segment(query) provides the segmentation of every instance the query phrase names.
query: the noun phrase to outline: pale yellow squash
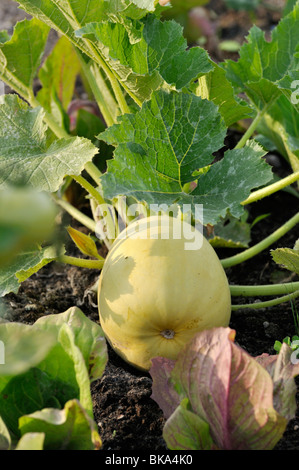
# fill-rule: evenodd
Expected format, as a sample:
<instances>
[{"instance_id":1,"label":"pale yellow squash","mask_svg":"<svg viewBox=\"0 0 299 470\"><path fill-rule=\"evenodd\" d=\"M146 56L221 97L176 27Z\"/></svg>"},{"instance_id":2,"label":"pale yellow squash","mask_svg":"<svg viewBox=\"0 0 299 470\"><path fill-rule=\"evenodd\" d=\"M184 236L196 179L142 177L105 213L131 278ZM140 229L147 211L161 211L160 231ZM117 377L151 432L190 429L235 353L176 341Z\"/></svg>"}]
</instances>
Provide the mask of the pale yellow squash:
<instances>
[{"instance_id":1,"label":"pale yellow squash","mask_svg":"<svg viewBox=\"0 0 299 470\"><path fill-rule=\"evenodd\" d=\"M227 277L216 253L207 240L196 230L188 224L180 220L165 216L142 219L130 225L115 241L107 257L100 277L98 299L100 322L107 339L113 348L124 360L140 369L147 370L151 367L151 358L159 356L175 359L184 345L196 332L215 327L229 325L231 311L231 298Z\"/></svg>"}]
</instances>

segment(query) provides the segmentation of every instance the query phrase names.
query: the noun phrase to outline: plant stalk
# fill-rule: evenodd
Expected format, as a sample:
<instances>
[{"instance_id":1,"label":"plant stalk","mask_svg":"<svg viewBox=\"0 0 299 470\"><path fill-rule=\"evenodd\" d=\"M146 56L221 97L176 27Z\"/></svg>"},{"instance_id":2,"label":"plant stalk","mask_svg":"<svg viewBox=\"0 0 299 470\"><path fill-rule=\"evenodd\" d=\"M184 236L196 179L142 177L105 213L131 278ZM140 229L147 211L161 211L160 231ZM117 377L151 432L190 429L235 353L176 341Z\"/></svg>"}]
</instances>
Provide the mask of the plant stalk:
<instances>
[{"instance_id":1,"label":"plant stalk","mask_svg":"<svg viewBox=\"0 0 299 470\"><path fill-rule=\"evenodd\" d=\"M82 55L81 51L76 48L77 55L81 64L82 70L89 85L102 115L107 125L110 126L115 123L111 112L108 105L107 101L104 96L101 89L98 86L96 78L92 72L89 65L85 61ZM109 102L116 107L117 105L116 101L110 96Z\"/></svg>"},{"instance_id":2,"label":"plant stalk","mask_svg":"<svg viewBox=\"0 0 299 470\"><path fill-rule=\"evenodd\" d=\"M255 202L276 192L285 188L286 187L299 180L299 171L296 172L276 182L258 190L251 193L249 197L244 201L240 204L245 205Z\"/></svg>"},{"instance_id":3,"label":"plant stalk","mask_svg":"<svg viewBox=\"0 0 299 470\"><path fill-rule=\"evenodd\" d=\"M238 305L236 304L231 306L231 310L234 311L241 309L258 309L270 307L294 300L295 298L299 297L299 289L291 294L288 294L284 296L274 299L268 301L252 303L250 304L243 304Z\"/></svg>"},{"instance_id":4,"label":"plant stalk","mask_svg":"<svg viewBox=\"0 0 299 470\"><path fill-rule=\"evenodd\" d=\"M61 255L56 261L57 261L64 264L67 264L83 268L94 269L102 270L105 260L92 260L73 257L65 255Z\"/></svg>"},{"instance_id":5,"label":"plant stalk","mask_svg":"<svg viewBox=\"0 0 299 470\"><path fill-rule=\"evenodd\" d=\"M236 255L221 260L221 263L224 268L228 268L234 266L243 262L253 257L266 249L287 233L289 231L296 225L299 223L299 212L290 219L270 235L260 242L252 247L251 247Z\"/></svg>"},{"instance_id":6,"label":"plant stalk","mask_svg":"<svg viewBox=\"0 0 299 470\"><path fill-rule=\"evenodd\" d=\"M93 232L95 232L96 228L96 222L84 214L72 205L63 199L61 199L54 195L52 195L52 196L57 204L61 207L68 213L76 220Z\"/></svg>"},{"instance_id":7,"label":"plant stalk","mask_svg":"<svg viewBox=\"0 0 299 470\"><path fill-rule=\"evenodd\" d=\"M251 124L238 143L235 147L235 149L239 149L243 148L246 144L246 143L254 133L256 129L262 118L266 112L267 108L267 106L262 110L264 111L258 111L258 112L256 116L253 120Z\"/></svg>"},{"instance_id":8,"label":"plant stalk","mask_svg":"<svg viewBox=\"0 0 299 470\"><path fill-rule=\"evenodd\" d=\"M284 295L291 294L298 290L299 290L299 281L295 282L287 283L280 284L260 285L230 285L231 296L241 297L262 296L267 296Z\"/></svg>"}]
</instances>

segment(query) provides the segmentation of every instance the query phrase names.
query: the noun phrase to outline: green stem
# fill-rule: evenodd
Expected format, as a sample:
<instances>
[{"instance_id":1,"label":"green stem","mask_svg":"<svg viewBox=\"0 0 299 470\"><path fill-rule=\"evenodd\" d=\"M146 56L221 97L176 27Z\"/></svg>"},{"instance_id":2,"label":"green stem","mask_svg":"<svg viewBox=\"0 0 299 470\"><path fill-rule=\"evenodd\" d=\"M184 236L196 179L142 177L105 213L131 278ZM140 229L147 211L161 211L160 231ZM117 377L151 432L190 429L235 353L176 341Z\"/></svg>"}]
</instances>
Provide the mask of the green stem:
<instances>
[{"instance_id":1,"label":"green stem","mask_svg":"<svg viewBox=\"0 0 299 470\"><path fill-rule=\"evenodd\" d=\"M257 309L270 307L281 304L281 303L288 302L295 299L295 298L299 297L299 289L291 294L286 295L278 298L267 301L248 304L232 305L231 310L234 311L241 309Z\"/></svg>"},{"instance_id":2,"label":"green stem","mask_svg":"<svg viewBox=\"0 0 299 470\"><path fill-rule=\"evenodd\" d=\"M242 205L246 205L255 202L276 192L285 188L286 187L299 180L299 171L296 172L278 181L252 193L250 195L246 200L241 203Z\"/></svg>"},{"instance_id":3,"label":"green stem","mask_svg":"<svg viewBox=\"0 0 299 470\"><path fill-rule=\"evenodd\" d=\"M73 257L65 255L61 255L56 261L57 261L64 264L67 264L83 268L96 269L101 270L103 267L105 260L92 260Z\"/></svg>"},{"instance_id":4,"label":"green stem","mask_svg":"<svg viewBox=\"0 0 299 470\"><path fill-rule=\"evenodd\" d=\"M291 294L295 292L295 291L299 289L299 281L295 282L287 283L280 284L260 285L253 286L251 285L248 286L246 285L230 285L230 291L232 296L240 297L263 296L270 296Z\"/></svg>"},{"instance_id":5,"label":"green stem","mask_svg":"<svg viewBox=\"0 0 299 470\"><path fill-rule=\"evenodd\" d=\"M239 149L244 147L246 144L247 140L249 140L251 136L252 136L261 120L264 115L265 114L268 107L267 106L262 110L264 111L259 111L249 127L235 147L235 149Z\"/></svg>"},{"instance_id":6,"label":"green stem","mask_svg":"<svg viewBox=\"0 0 299 470\"><path fill-rule=\"evenodd\" d=\"M81 64L82 70L87 81L92 91L94 97L97 103L105 121L108 126L114 125L115 121L113 116L119 114L115 111L118 106L115 100L102 77L100 77L100 72L95 76L95 70L90 68L94 65L87 64L82 55L82 52L76 48L77 55ZM101 82L99 87L98 83L99 79Z\"/></svg>"},{"instance_id":7,"label":"green stem","mask_svg":"<svg viewBox=\"0 0 299 470\"><path fill-rule=\"evenodd\" d=\"M93 232L97 231L96 230L96 222L84 214L72 205L66 201L57 197L58 196L52 195L56 203L61 207L68 213L76 220Z\"/></svg>"},{"instance_id":8,"label":"green stem","mask_svg":"<svg viewBox=\"0 0 299 470\"><path fill-rule=\"evenodd\" d=\"M88 173L93 179L97 185L99 185L102 174L101 172L96 166L93 162L89 162L85 165L85 169Z\"/></svg>"},{"instance_id":9,"label":"green stem","mask_svg":"<svg viewBox=\"0 0 299 470\"><path fill-rule=\"evenodd\" d=\"M130 110L123 94L117 78L115 77L114 73L110 68L97 49L93 45L90 41L86 39L86 43L87 43L91 52L93 59L95 55L97 60L97 61L105 73L110 82L116 99L121 110L122 114L130 113Z\"/></svg>"},{"instance_id":10,"label":"green stem","mask_svg":"<svg viewBox=\"0 0 299 470\"><path fill-rule=\"evenodd\" d=\"M106 205L106 203L104 199L95 187L86 180L83 176L79 175L72 175L72 178L78 183L95 199L99 205L103 205L102 204Z\"/></svg>"},{"instance_id":11,"label":"green stem","mask_svg":"<svg viewBox=\"0 0 299 470\"><path fill-rule=\"evenodd\" d=\"M221 260L221 265L225 268L231 267L241 263L253 257L269 247L270 246L292 229L295 225L299 223L299 212L289 220L270 235L260 242L252 247L251 247L236 255Z\"/></svg>"},{"instance_id":12,"label":"green stem","mask_svg":"<svg viewBox=\"0 0 299 470\"><path fill-rule=\"evenodd\" d=\"M124 95L118 81L114 75L114 74L109 71L108 77L109 79L112 87L116 98L122 113L123 114L130 114L130 109L127 103Z\"/></svg>"}]
</instances>

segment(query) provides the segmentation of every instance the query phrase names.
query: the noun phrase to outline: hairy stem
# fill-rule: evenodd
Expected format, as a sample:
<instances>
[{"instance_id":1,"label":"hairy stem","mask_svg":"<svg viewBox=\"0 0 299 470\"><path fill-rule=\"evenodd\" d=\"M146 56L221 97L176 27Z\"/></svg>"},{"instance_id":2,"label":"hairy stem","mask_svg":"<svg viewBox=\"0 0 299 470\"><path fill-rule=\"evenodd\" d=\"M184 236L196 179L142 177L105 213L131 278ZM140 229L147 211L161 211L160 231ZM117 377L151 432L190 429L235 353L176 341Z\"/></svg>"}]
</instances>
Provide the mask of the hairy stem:
<instances>
[{"instance_id":1,"label":"hairy stem","mask_svg":"<svg viewBox=\"0 0 299 470\"><path fill-rule=\"evenodd\" d=\"M101 81L101 87L98 86L99 77L100 76L96 77L91 66L87 64L82 55L81 51L76 48L77 55L79 59L83 72L87 81L92 91L94 97L106 123L109 126L113 125L115 121L113 115L115 115L115 111L118 107L117 103L112 95L105 82L103 78Z\"/></svg>"},{"instance_id":2,"label":"hairy stem","mask_svg":"<svg viewBox=\"0 0 299 470\"><path fill-rule=\"evenodd\" d=\"M61 263L76 266L83 268L96 269L101 270L103 267L105 260L92 260L73 257L65 255L63 255L55 260Z\"/></svg>"},{"instance_id":3,"label":"hairy stem","mask_svg":"<svg viewBox=\"0 0 299 470\"><path fill-rule=\"evenodd\" d=\"M299 297L299 289L291 294L288 294L278 298L267 301L248 304L232 305L231 310L233 311L241 309L258 309L270 307L293 300L298 297Z\"/></svg>"},{"instance_id":4,"label":"hairy stem","mask_svg":"<svg viewBox=\"0 0 299 470\"><path fill-rule=\"evenodd\" d=\"M296 225L299 223L299 212L289 220L270 235L260 242L252 247L251 247L236 255L221 260L221 263L224 268L228 268L234 266L243 262L255 256L266 249L275 242L283 236Z\"/></svg>"},{"instance_id":5,"label":"hairy stem","mask_svg":"<svg viewBox=\"0 0 299 470\"><path fill-rule=\"evenodd\" d=\"M260 285L242 285L230 285L231 296L241 297L262 296L266 296L285 295L294 293L295 291L299 289L299 281L295 282L287 283L280 284Z\"/></svg>"},{"instance_id":6,"label":"hairy stem","mask_svg":"<svg viewBox=\"0 0 299 470\"><path fill-rule=\"evenodd\" d=\"M99 185L102 174L101 172L96 166L93 162L89 162L85 165L85 169L87 172L93 179L97 185Z\"/></svg>"},{"instance_id":7,"label":"hairy stem","mask_svg":"<svg viewBox=\"0 0 299 470\"><path fill-rule=\"evenodd\" d=\"M266 112L267 108L267 105L263 110L264 111L259 111L249 127L235 147L235 149L239 149L245 147L246 143L254 133L256 129L262 118Z\"/></svg>"},{"instance_id":8,"label":"hairy stem","mask_svg":"<svg viewBox=\"0 0 299 470\"><path fill-rule=\"evenodd\" d=\"M299 171L296 172L276 182L256 191L252 192L248 198L240 204L245 205L255 202L276 192L285 188L286 187L299 180Z\"/></svg>"},{"instance_id":9,"label":"hairy stem","mask_svg":"<svg viewBox=\"0 0 299 470\"><path fill-rule=\"evenodd\" d=\"M96 223L95 221L84 214L72 205L63 199L58 198L57 196L53 195L53 197L56 203L61 207L68 213L76 220L93 232L97 231L96 230Z\"/></svg>"}]
</instances>

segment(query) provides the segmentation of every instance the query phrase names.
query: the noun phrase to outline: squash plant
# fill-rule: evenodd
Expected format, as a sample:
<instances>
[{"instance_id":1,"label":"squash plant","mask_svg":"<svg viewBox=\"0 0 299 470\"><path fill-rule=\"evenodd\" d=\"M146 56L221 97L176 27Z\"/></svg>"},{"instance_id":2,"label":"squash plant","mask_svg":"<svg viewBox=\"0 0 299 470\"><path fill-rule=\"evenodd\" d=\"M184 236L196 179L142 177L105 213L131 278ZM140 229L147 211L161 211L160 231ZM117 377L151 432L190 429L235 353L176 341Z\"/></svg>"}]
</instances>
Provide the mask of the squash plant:
<instances>
[{"instance_id":1,"label":"squash plant","mask_svg":"<svg viewBox=\"0 0 299 470\"><path fill-rule=\"evenodd\" d=\"M109 249L119 231L113 214L121 212L128 224L125 207L133 201L142 203L148 214L161 209L161 204L190 208L194 220L196 204L203 204L203 225L216 227L226 216L239 220L244 215L244 206L284 188L298 180L298 160L297 133L298 108L295 85L298 74L298 1L273 31L270 43L257 27L253 27L240 52L240 59L236 62L214 63L202 47L188 49L180 25L173 21L160 21L164 7L155 0L140 2L129 0L102 2L49 1L21 0L18 5L34 18L17 23L11 38L6 31L1 32L0 57L0 78L19 95L11 94L1 96L0 146L0 189L24 182L38 191L50 193L55 202L93 232L102 218L107 229L101 232ZM101 118L97 122L99 133L93 140L72 134L67 113L78 73L98 106ZM9 266L10 275L2 271L0 277L1 295L17 290L19 282L43 265L59 258L46 256L40 243L31 253L27 263L19 260ZM266 137L271 135L290 163L290 176L274 182L271 168L263 158L267 152L254 138L256 129ZM278 230L257 245L222 261L224 267L235 265L267 248L298 223L298 213ZM214 153L223 148L227 129L245 118L252 118L252 122L234 149L225 150L222 160L214 162ZM66 190L74 180L88 192L95 219L82 214L68 198ZM280 295L282 286L232 286L231 295ZM59 261L101 269L104 260L73 259L63 254ZM41 64L50 28L58 31L59 39L53 50ZM298 291L298 283L283 286L283 294ZM107 170L99 171L98 154L100 159L108 161ZM42 88L36 93L34 82L37 76ZM246 100L238 98L239 91L244 93ZM116 148L111 159L111 147Z\"/></svg>"},{"instance_id":2,"label":"squash plant","mask_svg":"<svg viewBox=\"0 0 299 470\"><path fill-rule=\"evenodd\" d=\"M289 2L283 18L274 30L270 42L255 25L240 50L240 60L215 63L201 46L188 48L181 25L164 17L170 6L159 0L83 0L18 0L19 6L33 18L18 22L11 37L6 31L0 32L0 78L13 92L0 97L0 191L21 185L50 196L58 208L66 212L100 238L108 250L107 267L113 254L114 243L125 226L130 227L137 215L152 216L172 210L177 218L188 219L192 225L202 224L207 235L214 229L217 239L209 238L210 243L219 246L243 246L237 233L235 243L224 229L226 219L232 221L240 229L246 215L245 206L288 187L299 180L298 88L299 2ZM18 290L19 284L50 262L56 261L100 271L107 261L99 254L95 239L69 227L63 227L84 254L84 258L69 256L55 238L46 235L44 240L31 240L30 249L20 251L11 261L0 267L0 292L2 296ZM274 300L252 304L256 308L269 306L296 298L299 294L299 282L254 286L229 285L230 296L276 296ZM299 212L256 246L247 247L238 254L221 260L224 269L242 262L265 250L299 223ZM267 149L274 146L289 163L289 176L277 180L265 160ZM90 203L91 216L79 211L71 195L75 185L82 187ZM78 75L93 105L75 106L72 100ZM240 141L232 148L226 149L224 142L228 129L242 130ZM58 32L58 40L50 54L45 53L50 28ZM6 219L11 207L7 205L3 225L7 230ZM241 126L249 118L251 122L247 129ZM232 309L240 308L233 303Z\"/></svg>"}]
</instances>

